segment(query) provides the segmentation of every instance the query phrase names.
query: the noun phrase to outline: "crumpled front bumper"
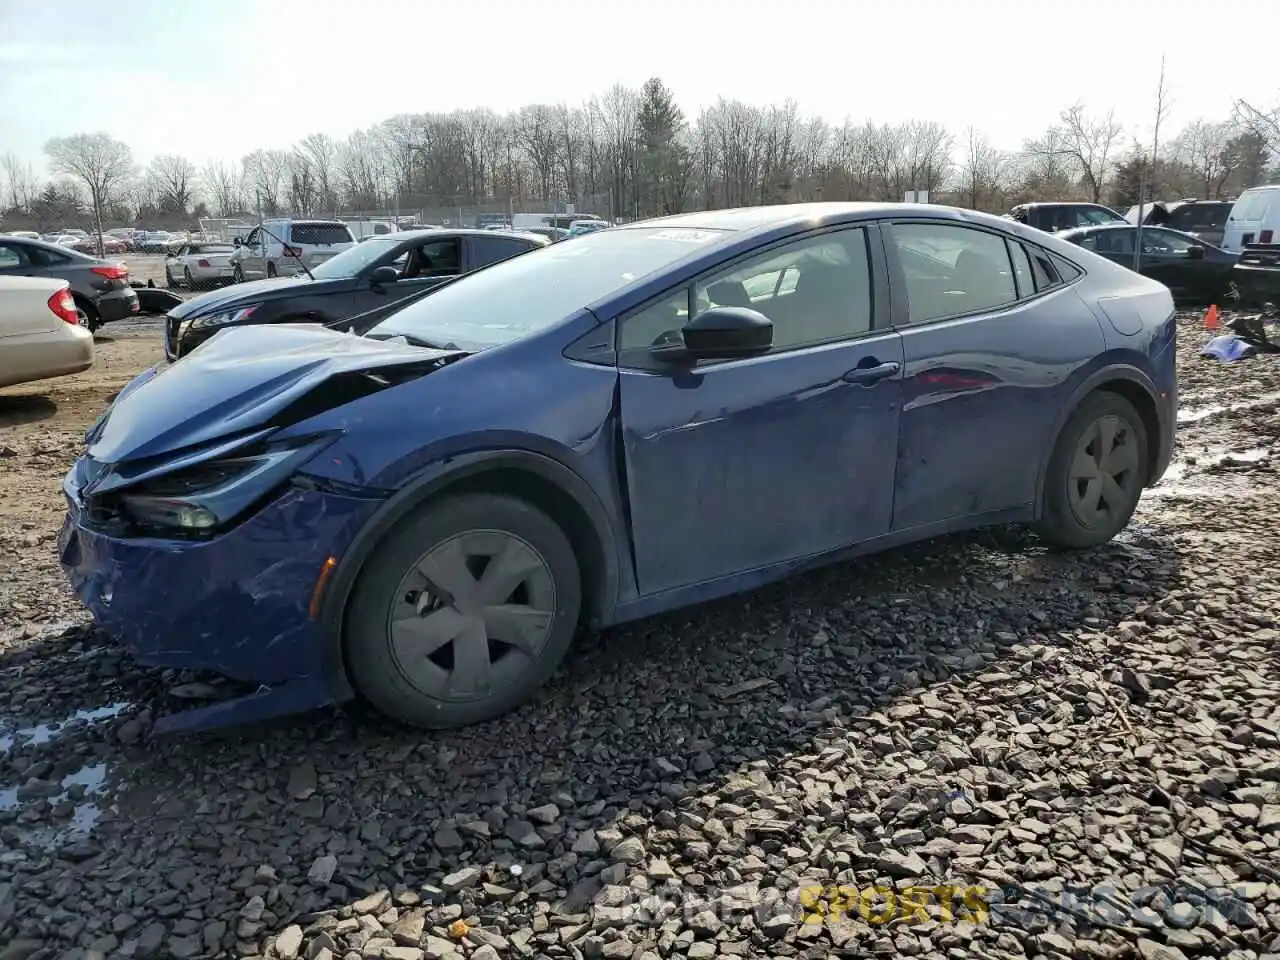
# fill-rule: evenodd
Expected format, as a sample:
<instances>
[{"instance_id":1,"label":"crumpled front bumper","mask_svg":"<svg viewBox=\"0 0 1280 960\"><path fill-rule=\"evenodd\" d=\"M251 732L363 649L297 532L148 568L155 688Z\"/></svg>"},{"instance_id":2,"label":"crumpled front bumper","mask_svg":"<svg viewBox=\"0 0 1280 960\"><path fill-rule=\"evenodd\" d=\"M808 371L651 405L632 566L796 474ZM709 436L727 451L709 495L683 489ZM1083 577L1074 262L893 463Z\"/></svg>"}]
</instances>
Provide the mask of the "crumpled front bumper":
<instances>
[{"instance_id":1,"label":"crumpled front bumper","mask_svg":"<svg viewBox=\"0 0 1280 960\"><path fill-rule=\"evenodd\" d=\"M85 525L72 484L73 471L64 483L69 508L58 542L60 562L73 587L98 624L142 664L159 667L206 670L259 687L260 694L287 687L299 710L335 702L332 649L321 623L312 617L310 608L328 558L338 558L381 502L292 487L240 524L211 540L128 539L108 536Z\"/></svg>"}]
</instances>

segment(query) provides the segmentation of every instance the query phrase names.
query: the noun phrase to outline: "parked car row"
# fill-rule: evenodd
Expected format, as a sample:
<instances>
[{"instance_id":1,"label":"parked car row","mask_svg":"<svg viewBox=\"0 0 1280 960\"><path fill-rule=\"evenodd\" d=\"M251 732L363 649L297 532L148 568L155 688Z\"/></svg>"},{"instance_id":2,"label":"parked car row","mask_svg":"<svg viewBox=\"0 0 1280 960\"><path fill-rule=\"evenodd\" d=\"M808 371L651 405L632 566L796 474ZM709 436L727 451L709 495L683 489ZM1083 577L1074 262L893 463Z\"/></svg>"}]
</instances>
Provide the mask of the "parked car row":
<instances>
[{"instance_id":1,"label":"parked car row","mask_svg":"<svg viewBox=\"0 0 1280 960\"><path fill-rule=\"evenodd\" d=\"M43 277L67 280L76 307L84 316L89 331L97 330L102 324L118 320L140 312L138 293L129 285L129 270L125 264L103 260L81 253L66 246L12 236L0 236L0 277Z\"/></svg>"},{"instance_id":2,"label":"parked car row","mask_svg":"<svg viewBox=\"0 0 1280 960\"><path fill-rule=\"evenodd\" d=\"M417 231L373 238L310 268L311 278L265 280L195 298L170 313L166 342L180 359L148 370L124 388L86 436L86 450L63 480L68 509L57 550L70 582L100 625L147 665L217 672L244 683L252 697L214 710L260 717L361 697L388 715L427 728L451 727L495 717L534 695L567 652L576 630L620 623L748 589L838 558L990 524L1033 523L1047 543L1068 549L1103 544L1127 525L1143 489L1159 481L1172 457L1175 425L1175 308L1168 286L1121 267L1087 246L1002 218L943 207L826 203L695 213L619 226L561 243L488 231ZM167 730L200 724L200 711L162 719Z\"/></svg>"}]
</instances>

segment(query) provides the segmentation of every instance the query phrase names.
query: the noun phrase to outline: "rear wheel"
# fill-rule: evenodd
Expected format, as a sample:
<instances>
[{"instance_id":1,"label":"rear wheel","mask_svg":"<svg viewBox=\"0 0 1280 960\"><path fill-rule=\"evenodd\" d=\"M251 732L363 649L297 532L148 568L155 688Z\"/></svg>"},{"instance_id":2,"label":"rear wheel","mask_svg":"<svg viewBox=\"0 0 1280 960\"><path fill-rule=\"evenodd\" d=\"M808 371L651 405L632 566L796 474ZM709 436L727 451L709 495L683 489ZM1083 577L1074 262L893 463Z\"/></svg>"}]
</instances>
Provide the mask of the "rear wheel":
<instances>
[{"instance_id":1,"label":"rear wheel","mask_svg":"<svg viewBox=\"0 0 1280 960\"><path fill-rule=\"evenodd\" d=\"M501 715L530 697L553 673L574 638L581 605L580 569L571 544L556 521L523 500L500 495L474 494L443 500L426 508L386 536L360 575L346 612L344 641L347 660L357 689L382 713L418 727L441 729L479 722Z\"/></svg>"},{"instance_id":2,"label":"rear wheel","mask_svg":"<svg viewBox=\"0 0 1280 960\"><path fill-rule=\"evenodd\" d=\"M1052 545L1068 548L1085 548L1108 542L1127 525L1137 505L1148 474L1147 433L1141 417L1130 402L1116 394L1102 390L1087 397L1069 419L1060 436L1051 459L1046 480L1044 512L1036 531Z\"/></svg>"},{"instance_id":3,"label":"rear wheel","mask_svg":"<svg viewBox=\"0 0 1280 960\"><path fill-rule=\"evenodd\" d=\"M84 318L84 323L91 332L96 332L102 325L101 316L95 307L89 302L80 298L76 298L75 303L78 313L83 314Z\"/></svg>"}]
</instances>

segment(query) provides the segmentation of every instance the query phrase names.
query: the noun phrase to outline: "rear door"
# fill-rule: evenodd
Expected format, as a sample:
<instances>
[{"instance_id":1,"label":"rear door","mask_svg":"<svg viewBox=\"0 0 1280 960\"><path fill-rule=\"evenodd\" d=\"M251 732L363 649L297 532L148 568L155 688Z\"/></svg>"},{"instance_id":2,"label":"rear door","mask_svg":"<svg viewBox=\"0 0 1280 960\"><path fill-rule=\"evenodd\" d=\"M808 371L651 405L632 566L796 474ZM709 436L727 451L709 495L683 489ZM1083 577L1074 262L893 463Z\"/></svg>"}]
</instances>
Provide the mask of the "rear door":
<instances>
[{"instance_id":1,"label":"rear door","mask_svg":"<svg viewBox=\"0 0 1280 960\"><path fill-rule=\"evenodd\" d=\"M1099 323L1070 285L1080 272L1037 246L974 224L901 220L886 228L896 304L905 303L905 312L894 317L902 337L905 367L892 528L924 534L979 522L999 522L1035 503L1039 467L1057 415L1069 394L1073 372L1105 348Z\"/></svg>"}]
</instances>

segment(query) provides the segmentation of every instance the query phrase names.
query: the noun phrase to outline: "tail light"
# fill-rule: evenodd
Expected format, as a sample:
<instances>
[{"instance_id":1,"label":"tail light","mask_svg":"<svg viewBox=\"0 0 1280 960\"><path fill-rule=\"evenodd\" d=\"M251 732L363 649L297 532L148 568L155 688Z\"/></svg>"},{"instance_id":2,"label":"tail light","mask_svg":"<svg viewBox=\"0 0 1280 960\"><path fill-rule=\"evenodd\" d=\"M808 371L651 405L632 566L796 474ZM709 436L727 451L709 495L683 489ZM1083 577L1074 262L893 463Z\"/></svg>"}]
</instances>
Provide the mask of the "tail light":
<instances>
[{"instance_id":1,"label":"tail light","mask_svg":"<svg viewBox=\"0 0 1280 960\"><path fill-rule=\"evenodd\" d=\"M79 318L73 297L67 288L56 292L48 299L47 304L50 310L62 320L72 325L79 325Z\"/></svg>"},{"instance_id":2,"label":"tail light","mask_svg":"<svg viewBox=\"0 0 1280 960\"><path fill-rule=\"evenodd\" d=\"M1272 244L1273 230L1264 230L1260 232L1259 238L1259 242L1263 244Z\"/></svg>"},{"instance_id":3,"label":"tail light","mask_svg":"<svg viewBox=\"0 0 1280 960\"><path fill-rule=\"evenodd\" d=\"M197 262L197 266L201 268L210 268L210 262L206 259L198 259Z\"/></svg>"},{"instance_id":4,"label":"tail light","mask_svg":"<svg viewBox=\"0 0 1280 960\"><path fill-rule=\"evenodd\" d=\"M290 257L297 258L301 258L302 254L302 249L297 247L285 246L284 249L284 255Z\"/></svg>"},{"instance_id":5,"label":"tail light","mask_svg":"<svg viewBox=\"0 0 1280 960\"><path fill-rule=\"evenodd\" d=\"M111 280L126 280L128 276L128 268L122 264L107 264L105 265L97 265L90 268L90 272Z\"/></svg>"}]
</instances>

